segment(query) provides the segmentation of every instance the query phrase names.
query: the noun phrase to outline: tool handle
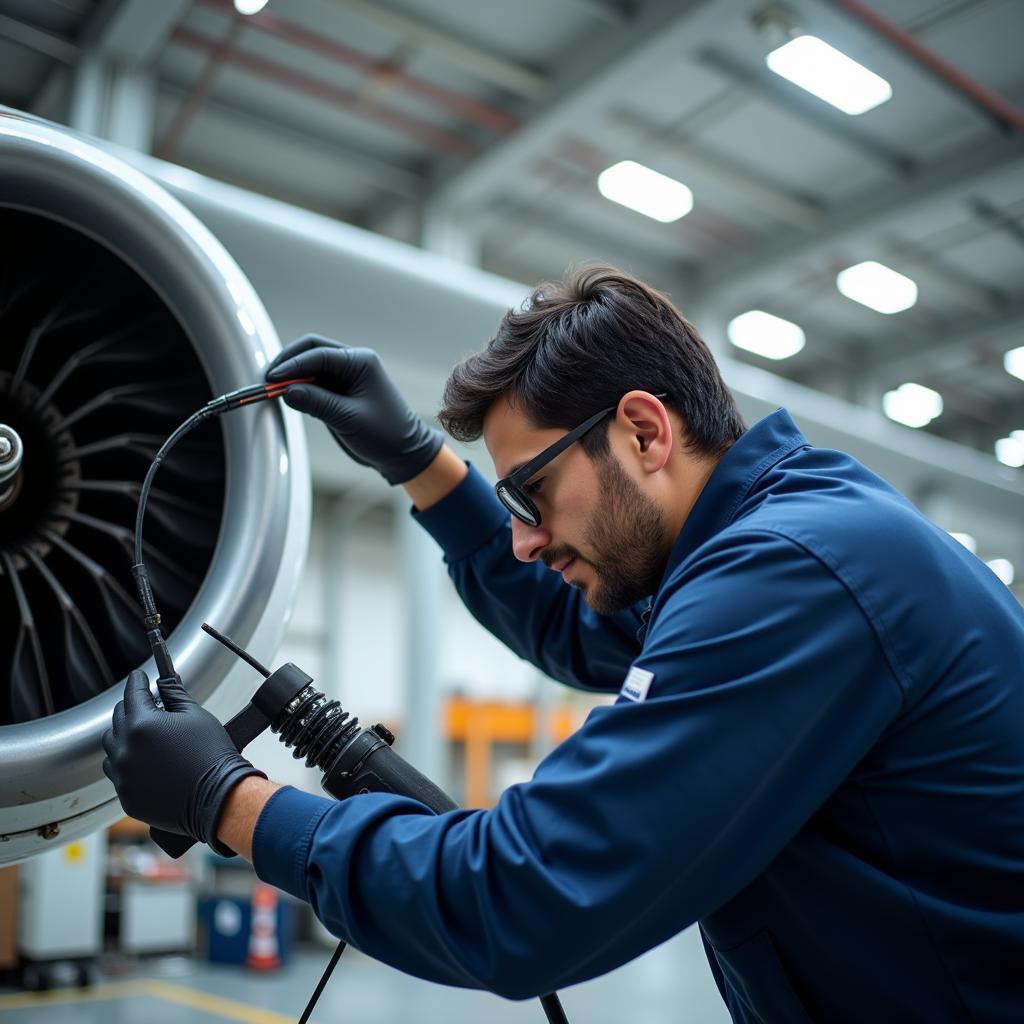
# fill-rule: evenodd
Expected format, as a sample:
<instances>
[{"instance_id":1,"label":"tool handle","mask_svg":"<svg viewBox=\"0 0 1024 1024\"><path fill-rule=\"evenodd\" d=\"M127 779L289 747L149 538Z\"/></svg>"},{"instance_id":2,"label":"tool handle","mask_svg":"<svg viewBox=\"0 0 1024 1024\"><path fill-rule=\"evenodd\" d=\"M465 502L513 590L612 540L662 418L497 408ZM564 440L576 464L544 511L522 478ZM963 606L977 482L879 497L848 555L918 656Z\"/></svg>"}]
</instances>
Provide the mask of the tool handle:
<instances>
[{"instance_id":1,"label":"tool handle","mask_svg":"<svg viewBox=\"0 0 1024 1024\"><path fill-rule=\"evenodd\" d=\"M389 746L385 744L371 754L366 763L366 773L373 773L382 780L387 787L399 794L413 798L426 805L439 814L458 809L458 804L432 781L406 761Z\"/></svg>"},{"instance_id":2,"label":"tool handle","mask_svg":"<svg viewBox=\"0 0 1024 1024\"><path fill-rule=\"evenodd\" d=\"M169 832L151 827L149 831L150 837L161 849L174 859L181 857L184 853L194 845L195 841L190 836Z\"/></svg>"},{"instance_id":3,"label":"tool handle","mask_svg":"<svg viewBox=\"0 0 1024 1024\"><path fill-rule=\"evenodd\" d=\"M339 799L370 792L391 792L418 800L439 814L458 808L458 804L428 778L407 762L386 743L378 741L360 759L360 763L353 769L345 771L342 759L325 774L322 784L327 792ZM366 730L363 735L369 739L370 730Z\"/></svg>"}]
</instances>

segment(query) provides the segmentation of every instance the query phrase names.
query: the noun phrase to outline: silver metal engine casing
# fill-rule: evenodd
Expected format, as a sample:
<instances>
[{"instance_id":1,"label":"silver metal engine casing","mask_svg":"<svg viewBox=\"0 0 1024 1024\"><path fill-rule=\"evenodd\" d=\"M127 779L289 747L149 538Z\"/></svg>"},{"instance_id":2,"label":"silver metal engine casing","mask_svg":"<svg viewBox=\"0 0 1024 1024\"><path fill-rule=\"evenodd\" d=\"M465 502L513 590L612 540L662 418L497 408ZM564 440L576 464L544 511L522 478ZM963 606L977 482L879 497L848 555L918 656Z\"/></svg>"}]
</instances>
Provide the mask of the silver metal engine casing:
<instances>
[{"instance_id":1,"label":"silver metal engine casing","mask_svg":"<svg viewBox=\"0 0 1024 1024\"><path fill-rule=\"evenodd\" d=\"M274 327L255 292L227 251L194 215L150 179L86 139L29 116L0 108L0 206L43 214L101 242L144 279L179 322L199 358L214 395L262 380L266 364L280 348ZM226 482L221 528L205 580L168 642L176 667L191 692L223 721L241 707L256 687L253 672L200 631L202 621L209 621L265 662L271 661L282 639L305 559L310 519L310 477L304 429L298 414L276 401L222 416L225 442ZM123 686L118 683L94 698L38 720L0 726L0 864L13 862L99 829L123 815L112 786L102 772L102 739ZM153 679L157 673L151 658L141 666Z\"/></svg>"}]
</instances>

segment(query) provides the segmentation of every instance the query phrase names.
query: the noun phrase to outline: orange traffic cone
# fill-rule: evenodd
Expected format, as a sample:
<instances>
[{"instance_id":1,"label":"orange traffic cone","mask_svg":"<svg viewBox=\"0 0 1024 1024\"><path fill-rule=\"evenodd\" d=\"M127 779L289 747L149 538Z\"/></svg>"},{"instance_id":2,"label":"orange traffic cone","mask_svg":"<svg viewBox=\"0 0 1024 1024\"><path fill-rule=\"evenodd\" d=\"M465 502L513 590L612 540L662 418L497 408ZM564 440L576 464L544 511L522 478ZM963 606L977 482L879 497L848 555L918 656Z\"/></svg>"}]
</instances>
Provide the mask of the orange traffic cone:
<instances>
[{"instance_id":1,"label":"orange traffic cone","mask_svg":"<svg viewBox=\"0 0 1024 1024\"><path fill-rule=\"evenodd\" d=\"M254 887L252 898L252 914L247 964L249 968L262 971L274 970L280 966L279 948L277 934L277 898L275 890L270 886L259 884Z\"/></svg>"}]
</instances>

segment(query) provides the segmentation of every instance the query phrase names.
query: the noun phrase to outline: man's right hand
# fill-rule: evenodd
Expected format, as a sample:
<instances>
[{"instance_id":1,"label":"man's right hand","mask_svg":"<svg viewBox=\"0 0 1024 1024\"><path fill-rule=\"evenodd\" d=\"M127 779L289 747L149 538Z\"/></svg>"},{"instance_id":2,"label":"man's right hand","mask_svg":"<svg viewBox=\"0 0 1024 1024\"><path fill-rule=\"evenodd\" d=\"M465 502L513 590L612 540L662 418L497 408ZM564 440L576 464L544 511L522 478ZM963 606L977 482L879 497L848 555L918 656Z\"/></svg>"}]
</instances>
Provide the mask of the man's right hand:
<instances>
[{"instance_id":1,"label":"man's right hand","mask_svg":"<svg viewBox=\"0 0 1024 1024\"><path fill-rule=\"evenodd\" d=\"M315 383L291 385L284 395L284 401L292 408L320 419L329 429L342 448L357 462L376 468L391 485L405 483L425 470L435 458L444 441L439 431L426 425L410 408L388 375L375 351L364 348L354 348L314 335L308 335L286 346L267 368L266 379L270 383L297 377L315 377Z\"/></svg>"}]
</instances>

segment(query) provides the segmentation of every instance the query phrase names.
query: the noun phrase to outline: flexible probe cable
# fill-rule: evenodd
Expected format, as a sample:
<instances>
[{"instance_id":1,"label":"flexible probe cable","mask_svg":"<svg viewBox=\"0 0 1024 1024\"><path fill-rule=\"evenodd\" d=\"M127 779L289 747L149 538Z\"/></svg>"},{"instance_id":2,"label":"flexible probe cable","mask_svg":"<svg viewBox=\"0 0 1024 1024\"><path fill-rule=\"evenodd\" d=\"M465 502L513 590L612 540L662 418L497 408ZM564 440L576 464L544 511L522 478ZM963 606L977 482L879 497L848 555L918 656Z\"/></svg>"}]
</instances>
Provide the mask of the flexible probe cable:
<instances>
[{"instance_id":1,"label":"flexible probe cable","mask_svg":"<svg viewBox=\"0 0 1024 1024\"><path fill-rule=\"evenodd\" d=\"M134 563L131 569L142 605L148 641L158 669L160 679L169 679L175 675L173 663L161 629L161 616L157 610L144 559L142 535L145 510L154 477L162 462L178 441L202 423L224 413L247 405L280 397L290 385L313 382L314 378L307 377L266 384L250 385L225 394L211 400L185 420L165 441L153 459L140 490L134 534Z\"/></svg>"}]
</instances>

